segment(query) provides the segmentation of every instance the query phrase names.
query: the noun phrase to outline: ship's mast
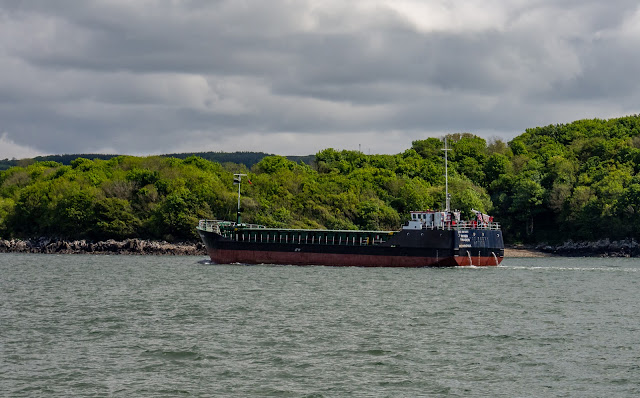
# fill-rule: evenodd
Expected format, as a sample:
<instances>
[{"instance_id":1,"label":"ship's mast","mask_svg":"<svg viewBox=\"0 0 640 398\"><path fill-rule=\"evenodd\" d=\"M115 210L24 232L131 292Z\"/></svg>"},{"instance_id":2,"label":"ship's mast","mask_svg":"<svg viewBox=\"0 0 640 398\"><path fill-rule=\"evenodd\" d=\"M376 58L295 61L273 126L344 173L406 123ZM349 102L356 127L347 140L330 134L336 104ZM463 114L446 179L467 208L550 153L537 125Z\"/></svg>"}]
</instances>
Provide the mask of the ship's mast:
<instances>
[{"instance_id":1,"label":"ship's mast","mask_svg":"<svg viewBox=\"0 0 640 398\"><path fill-rule=\"evenodd\" d=\"M447 152L451 150L447 146L447 138L445 135L444 142L444 149L441 149L444 151L445 163L445 185L446 203L445 210L446 212L450 212L450 196L448 192L448 159Z\"/></svg>"},{"instance_id":2,"label":"ship's mast","mask_svg":"<svg viewBox=\"0 0 640 398\"><path fill-rule=\"evenodd\" d=\"M241 223L240 199L241 193L241 185L242 177L248 175L244 174L234 174L234 185L238 185L238 191L237 212L237 219L236 223L239 224Z\"/></svg>"}]
</instances>

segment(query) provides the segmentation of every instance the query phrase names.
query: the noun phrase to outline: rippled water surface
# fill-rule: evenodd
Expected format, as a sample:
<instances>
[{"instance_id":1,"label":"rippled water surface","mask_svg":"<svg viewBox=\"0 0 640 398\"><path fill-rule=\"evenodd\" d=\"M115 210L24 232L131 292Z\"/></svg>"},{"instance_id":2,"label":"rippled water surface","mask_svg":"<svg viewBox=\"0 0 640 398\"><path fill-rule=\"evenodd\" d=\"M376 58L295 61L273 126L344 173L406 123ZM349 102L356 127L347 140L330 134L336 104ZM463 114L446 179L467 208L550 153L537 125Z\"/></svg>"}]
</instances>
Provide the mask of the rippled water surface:
<instances>
[{"instance_id":1,"label":"rippled water surface","mask_svg":"<svg viewBox=\"0 0 640 398\"><path fill-rule=\"evenodd\" d=\"M196 257L45 255L0 254L0 396L102 396L339 397L494 396L515 397L631 397L640 395L640 261L632 259L588 259L576 258L508 259L498 268L384 269L274 266L208 265Z\"/></svg>"}]
</instances>

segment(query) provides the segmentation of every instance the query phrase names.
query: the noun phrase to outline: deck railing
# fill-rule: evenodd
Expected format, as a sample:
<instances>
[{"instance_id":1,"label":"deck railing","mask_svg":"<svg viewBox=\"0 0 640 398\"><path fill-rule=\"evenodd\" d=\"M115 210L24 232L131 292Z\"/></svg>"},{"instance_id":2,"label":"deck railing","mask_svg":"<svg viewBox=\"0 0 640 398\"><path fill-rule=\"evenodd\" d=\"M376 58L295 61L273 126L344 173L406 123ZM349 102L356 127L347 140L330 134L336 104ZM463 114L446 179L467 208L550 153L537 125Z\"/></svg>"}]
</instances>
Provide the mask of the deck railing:
<instances>
[{"instance_id":1,"label":"deck railing","mask_svg":"<svg viewBox=\"0 0 640 398\"><path fill-rule=\"evenodd\" d=\"M470 229L489 230L500 230L500 224L495 222L486 223L482 223L474 221L463 221L454 223L450 222L446 222L435 224L435 223L430 225L426 223L417 224L409 224L404 226L403 229L408 230L419 230L423 229L430 230L466 230Z\"/></svg>"},{"instance_id":2,"label":"deck railing","mask_svg":"<svg viewBox=\"0 0 640 398\"><path fill-rule=\"evenodd\" d=\"M233 222L221 220L200 220L198 225L198 229L199 229L220 234L220 227L235 227L237 226L236 222ZM255 229L259 229L266 228L265 226L256 224L243 224L238 225L244 228Z\"/></svg>"},{"instance_id":3,"label":"deck railing","mask_svg":"<svg viewBox=\"0 0 640 398\"><path fill-rule=\"evenodd\" d=\"M496 222L482 223L474 221L462 221L464 222L451 223L447 223L437 226L429 226L425 229L456 230L472 229L489 230L500 230L500 224ZM220 227L235 227L237 223L233 222L220 220L200 220L198 226L199 229L220 234ZM262 225L252 224L241 224L242 228L253 229L262 229L267 227Z\"/></svg>"},{"instance_id":4,"label":"deck railing","mask_svg":"<svg viewBox=\"0 0 640 398\"><path fill-rule=\"evenodd\" d=\"M464 222L459 222L447 229L453 229L457 230L464 229L470 229L493 230L500 230L500 224L496 222L482 223L474 221L462 221Z\"/></svg>"}]
</instances>

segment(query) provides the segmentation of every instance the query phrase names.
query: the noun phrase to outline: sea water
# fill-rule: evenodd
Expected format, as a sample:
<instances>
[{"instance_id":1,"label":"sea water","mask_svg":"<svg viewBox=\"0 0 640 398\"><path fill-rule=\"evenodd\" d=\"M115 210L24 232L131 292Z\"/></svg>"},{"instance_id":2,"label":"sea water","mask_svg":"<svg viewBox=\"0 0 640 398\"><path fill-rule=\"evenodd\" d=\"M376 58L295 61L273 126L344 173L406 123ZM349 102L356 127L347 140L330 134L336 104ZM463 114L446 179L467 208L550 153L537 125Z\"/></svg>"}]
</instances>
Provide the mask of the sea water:
<instances>
[{"instance_id":1,"label":"sea water","mask_svg":"<svg viewBox=\"0 0 640 398\"><path fill-rule=\"evenodd\" d=\"M196 396L249 397L631 397L640 395L640 262L635 259L565 258L507 258L499 268L396 269L221 265L206 264L201 257L144 256L40 255L0 254L0 396L15 397L47 396L120 397Z\"/></svg>"}]
</instances>

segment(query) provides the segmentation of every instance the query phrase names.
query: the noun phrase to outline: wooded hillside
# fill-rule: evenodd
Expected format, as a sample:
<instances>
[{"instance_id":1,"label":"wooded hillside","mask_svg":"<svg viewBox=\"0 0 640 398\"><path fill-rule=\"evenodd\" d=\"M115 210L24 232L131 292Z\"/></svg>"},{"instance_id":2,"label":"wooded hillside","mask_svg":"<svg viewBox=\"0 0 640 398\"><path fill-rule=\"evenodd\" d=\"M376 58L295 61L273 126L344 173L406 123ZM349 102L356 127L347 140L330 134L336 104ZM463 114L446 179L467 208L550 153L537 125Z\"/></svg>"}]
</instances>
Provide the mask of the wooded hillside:
<instances>
[{"instance_id":1,"label":"wooded hillside","mask_svg":"<svg viewBox=\"0 0 640 398\"><path fill-rule=\"evenodd\" d=\"M316 154L314 166L277 156L266 156L250 167L228 163L224 165L194 156L181 159L156 156L148 157L117 156L107 160L78 158L65 165L49 160L0 171L0 236L5 237L51 237L71 239L122 239L130 237L174 240L196 240L195 227L199 218L235 219L237 187L233 185L233 172L248 173L253 184L244 183L242 202L244 221L272 226L353 229L396 229L405 221L410 210L442 208L444 201L444 178L443 141L434 137L413 142L411 148L397 155L366 155L360 152L326 149ZM579 240L638 238L640 217L640 115L609 120L583 120L564 125L553 125L530 129L507 144L498 140L488 142L471 134L450 134L449 172L452 206L469 215L472 208L493 214L505 229L505 239L509 242L560 242L568 239Z\"/></svg>"}]
</instances>

